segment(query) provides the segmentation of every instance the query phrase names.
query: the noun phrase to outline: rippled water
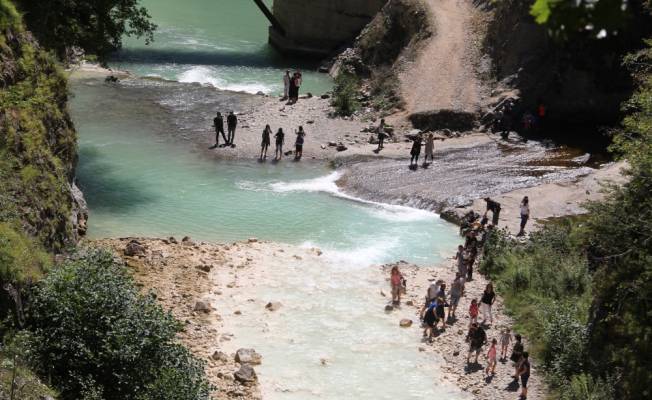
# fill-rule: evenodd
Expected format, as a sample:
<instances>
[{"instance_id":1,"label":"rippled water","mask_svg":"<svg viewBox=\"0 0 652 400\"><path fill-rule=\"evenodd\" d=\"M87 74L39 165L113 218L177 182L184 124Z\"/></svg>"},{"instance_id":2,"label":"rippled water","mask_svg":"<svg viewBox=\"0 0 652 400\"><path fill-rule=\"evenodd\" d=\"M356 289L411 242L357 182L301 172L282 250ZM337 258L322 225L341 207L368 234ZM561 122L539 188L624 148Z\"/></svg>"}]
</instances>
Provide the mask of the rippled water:
<instances>
[{"instance_id":1,"label":"rippled water","mask_svg":"<svg viewBox=\"0 0 652 400\"><path fill-rule=\"evenodd\" d=\"M217 88L254 93L260 91L270 94L279 94L283 92L282 77L287 68L301 68L304 76L303 92L309 91L315 94L321 94L331 89L332 81L328 75L315 72L318 66L316 62L283 57L268 45L267 31L269 23L252 0L185 0L182 5L176 0L141 0L142 5L149 10L153 21L160 27L155 34L155 42L146 47L144 40L126 39L124 49L115 58L111 65L117 68L131 71L139 76L156 77L183 82L209 84Z\"/></svg>"},{"instance_id":2,"label":"rippled water","mask_svg":"<svg viewBox=\"0 0 652 400\"><path fill-rule=\"evenodd\" d=\"M78 179L90 206L89 234L91 238L133 236L184 236L213 241L233 241L253 237L324 249L320 263L298 260L261 266L256 275L261 279L254 292L241 295L281 301L284 309L260 323L261 306L237 297L220 300L219 309L240 308L244 315L231 332L236 333L238 345L255 347L266 359L258 369L265 399L420 399L428 397L463 399L461 391L441 381L440 360L417 351L418 331L398 329L396 316L381 312L386 300L379 295L381 288L387 292L386 283L370 265L403 259L423 264L439 262L458 244L457 228L440 220L437 215L426 211L365 201L342 194L334 183L340 175L321 164L308 162L271 164L220 162L208 157L183 136L193 134L193 116L200 107L239 108L248 97L190 85L142 81L126 82L116 85L91 79L73 81L72 113L79 133L79 154ZM328 367L321 365L320 358L328 359Z\"/></svg>"}]
</instances>

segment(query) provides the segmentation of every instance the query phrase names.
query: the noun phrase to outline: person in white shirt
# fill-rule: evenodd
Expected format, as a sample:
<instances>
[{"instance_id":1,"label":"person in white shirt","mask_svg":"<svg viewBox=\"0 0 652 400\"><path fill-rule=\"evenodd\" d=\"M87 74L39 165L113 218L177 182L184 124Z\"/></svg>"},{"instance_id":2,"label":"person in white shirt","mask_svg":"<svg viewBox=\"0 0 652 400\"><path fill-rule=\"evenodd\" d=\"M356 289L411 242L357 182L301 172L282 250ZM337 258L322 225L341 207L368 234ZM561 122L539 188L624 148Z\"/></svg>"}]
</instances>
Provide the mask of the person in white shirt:
<instances>
[{"instance_id":1,"label":"person in white shirt","mask_svg":"<svg viewBox=\"0 0 652 400\"><path fill-rule=\"evenodd\" d=\"M526 225L530 215L529 200L527 196L525 196L522 201L520 205L520 215L521 217L520 230L517 236L523 236L526 234L525 233L524 229Z\"/></svg>"}]
</instances>

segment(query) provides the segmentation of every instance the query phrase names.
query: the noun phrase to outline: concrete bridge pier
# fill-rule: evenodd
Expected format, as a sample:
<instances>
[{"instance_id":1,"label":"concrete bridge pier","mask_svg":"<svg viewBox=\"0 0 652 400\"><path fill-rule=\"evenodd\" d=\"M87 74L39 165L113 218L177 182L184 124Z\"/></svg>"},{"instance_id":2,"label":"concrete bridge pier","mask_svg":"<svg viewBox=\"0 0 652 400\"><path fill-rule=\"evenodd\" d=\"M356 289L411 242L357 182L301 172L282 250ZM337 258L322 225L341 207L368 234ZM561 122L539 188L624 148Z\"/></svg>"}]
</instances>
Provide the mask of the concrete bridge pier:
<instances>
[{"instance_id":1,"label":"concrete bridge pier","mask_svg":"<svg viewBox=\"0 0 652 400\"><path fill-rule=\"evenodd\" d=\"M388 0L274 0L273 9L271 13L261 0L254 0L272 23L269 29L269 42L282 53L298 55L317 56L327 56L339 47L354 39L359 33L371 20Z\"/></svg>"}]
</instances>

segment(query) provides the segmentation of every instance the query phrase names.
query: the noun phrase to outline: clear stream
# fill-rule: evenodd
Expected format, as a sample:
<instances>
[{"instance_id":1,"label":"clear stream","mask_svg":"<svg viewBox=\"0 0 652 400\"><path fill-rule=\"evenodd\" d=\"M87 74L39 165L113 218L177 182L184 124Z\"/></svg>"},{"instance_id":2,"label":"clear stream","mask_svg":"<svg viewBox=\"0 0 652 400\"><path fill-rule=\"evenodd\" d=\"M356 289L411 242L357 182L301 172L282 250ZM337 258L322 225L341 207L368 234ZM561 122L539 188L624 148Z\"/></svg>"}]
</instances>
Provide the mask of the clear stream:
<instances>
[{"instance_id":1,"label":"clear stream","mask_svg":"<svg viewBox=\"0 0 652 400\"><path fill-rule=\"evenodd\" d=\"M383 314L384 301L377 293L387 285L369 265L403 259L422 264L437 263L452 252L458 242L457 229L427 211L360 200L341 193L335 184L338 173L319 163L263 163L218 161L187 139L197 120L216 109L238 109L250 101L250 96L193 84L188 71L208 71L206 82L220 88L275 91L280 71L295 61L278 58L266 45L266 23L251 0L193 0L182 3L170 0L145 0L156 22L162 27L155 47L147 49L130 40L115 65L143 77L156 74L169 81L137 78L110 85L97 78L73 78L71 111L79 133L78 179L90 206L89 234L90 238L136 236L188 236L201 240L228 242L253 237L325 250L323 264L296 263L275 266L257 289L256 296L283 301L283 311L261 332L256 310L243 310L242 323L233 329L240 346L256 348L265 358L258 371L265 399L419 399L435 396L457 400L465 397L458 389L442 383L438 360L418 351L418 331L398 329L398 315ZM307 74L307 86L327 88L331 83L323 75ZM330 360L327 369L319 365L319 356Z\"/></svg>"}]
</instances>

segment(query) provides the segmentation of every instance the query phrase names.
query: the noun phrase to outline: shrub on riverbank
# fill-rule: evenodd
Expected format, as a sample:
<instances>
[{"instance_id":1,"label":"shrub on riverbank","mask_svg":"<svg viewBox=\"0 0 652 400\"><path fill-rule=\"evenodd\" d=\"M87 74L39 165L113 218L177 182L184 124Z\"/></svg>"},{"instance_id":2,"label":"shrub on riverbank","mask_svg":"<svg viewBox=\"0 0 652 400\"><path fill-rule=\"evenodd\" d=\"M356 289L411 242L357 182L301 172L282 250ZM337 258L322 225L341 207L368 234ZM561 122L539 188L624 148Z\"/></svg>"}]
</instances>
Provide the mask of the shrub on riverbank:
<instances>
[{"instance_id":1,"label":"shrub on riverbank","mask_svg":"<svg viewBox=\"0 0 652 400\"><path fill-rule=\"evenodd\" d=\"M352 73L346 72L341 72L335 79L335 84L333 98L331 104L339 115L349 116L359 109L360 105L358 100L360 83L358 77Z\"/></svg>"},{"instance_id":2,"label":"shrub on riverbank","mask_svg":"<svg viewBox=\"0 0 652 400\"><path fill-rule=\"evenodd\" d=\"M38 285L32 301L29 322L32 335L30 342L33 365L42 376L48 376L61 392L61 399L181 400L199 400L208 398L209 387L204 375L203 364L192 356L187 349L176 342L175 337L182 327L171 314L164 312L152 296L140 295L133 281L124 268L115 263L111 254L103 251L91 251L76 261L70 262L54 270Z\"/></svg>"}]
</instances>

